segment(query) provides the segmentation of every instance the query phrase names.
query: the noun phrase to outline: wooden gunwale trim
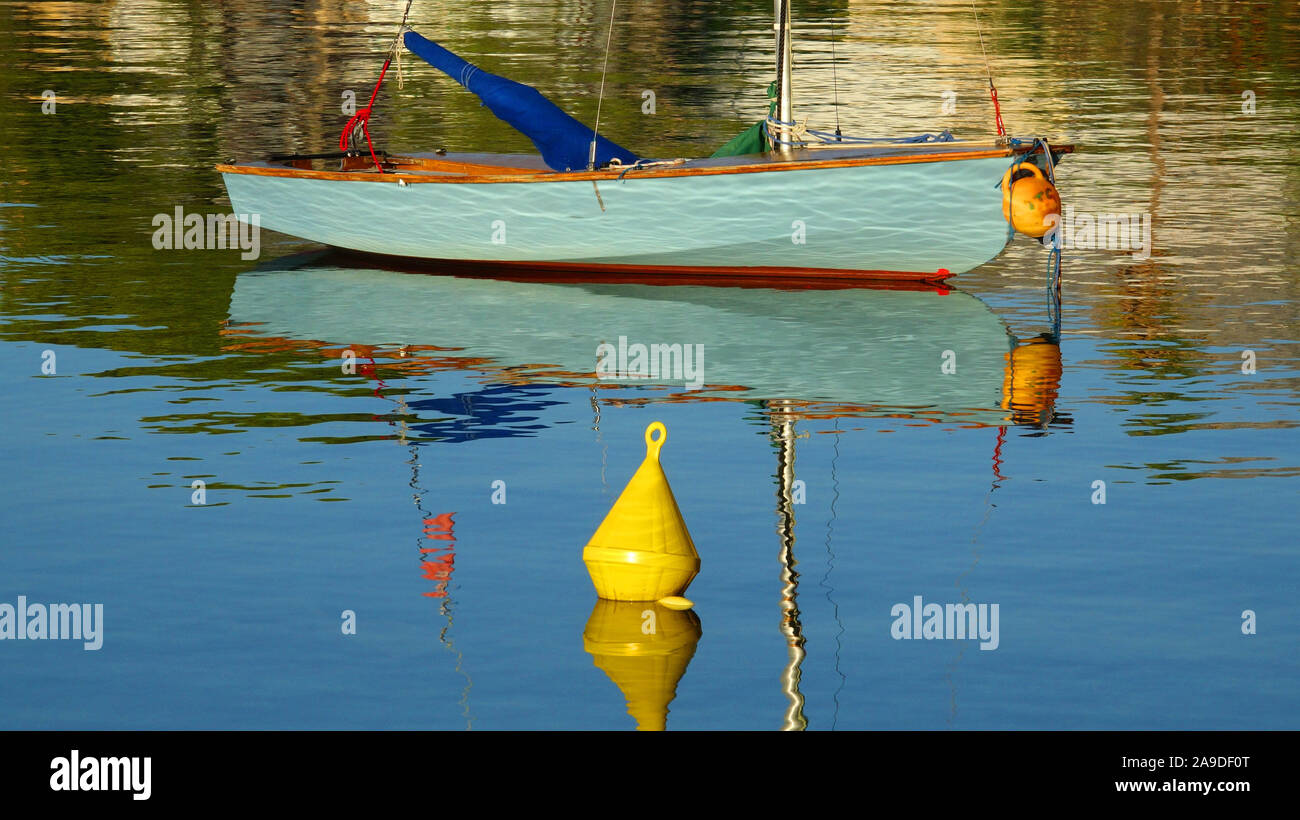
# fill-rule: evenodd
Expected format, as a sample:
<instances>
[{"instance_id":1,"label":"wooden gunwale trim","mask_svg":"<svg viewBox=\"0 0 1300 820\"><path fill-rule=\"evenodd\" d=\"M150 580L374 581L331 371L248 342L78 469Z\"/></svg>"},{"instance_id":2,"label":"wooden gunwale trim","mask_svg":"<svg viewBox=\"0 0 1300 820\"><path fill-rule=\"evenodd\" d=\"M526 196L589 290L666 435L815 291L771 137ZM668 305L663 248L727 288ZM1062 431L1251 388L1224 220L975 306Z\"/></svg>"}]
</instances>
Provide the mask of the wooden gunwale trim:
<instances>
[{"instance_id":1,"label":"wooden gunwale trim","mask_svg":"<svg viewBox=\"0 0 1300 820\"><path fill-rule=\"evenodd\" d=\"M224 164L216 165L217 172L273 177L385 183L432 184L531 183L573 181L614 181L626 172L629 179L666 178L741 174L762 172L812 170L866 166L911 164L1005 157L1030 151L1007 147L966 151L948 151L903 155L765 162L755 164L696 167L651 167L629 172L626 168L597 171L551 172L490 166L498 173L433 175L395 172L382 174L371 173L322 171L282 167L249 166ZM1071 153L1073 145L1053 146L1054 152Z\"/></svg>"}]
</instances>

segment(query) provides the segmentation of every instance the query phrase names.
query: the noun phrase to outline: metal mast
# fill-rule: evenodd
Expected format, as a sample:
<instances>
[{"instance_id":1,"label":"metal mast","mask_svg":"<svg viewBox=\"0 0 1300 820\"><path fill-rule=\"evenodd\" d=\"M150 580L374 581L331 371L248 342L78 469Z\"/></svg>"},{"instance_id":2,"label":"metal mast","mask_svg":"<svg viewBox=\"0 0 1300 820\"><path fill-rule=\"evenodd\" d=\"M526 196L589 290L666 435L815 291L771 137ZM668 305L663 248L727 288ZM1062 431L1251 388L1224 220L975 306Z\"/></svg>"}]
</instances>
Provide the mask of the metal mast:
<instances>
[{"instance_id":1,"label":"metal mast","mask_svg":"<svg viewBox=\"0 0 1300 820\"><path fill-rule=\"evenodd\" d=\"M792 60L790 0L774 0L777 62L777 117L782 121L788 123L793 122L791 81L792 77ZM781 144L773 147L783 154L790 154L794 146ZM789 140L789 133L783 129L775 129L782 139Z\"/></svg>"}]
</instances>

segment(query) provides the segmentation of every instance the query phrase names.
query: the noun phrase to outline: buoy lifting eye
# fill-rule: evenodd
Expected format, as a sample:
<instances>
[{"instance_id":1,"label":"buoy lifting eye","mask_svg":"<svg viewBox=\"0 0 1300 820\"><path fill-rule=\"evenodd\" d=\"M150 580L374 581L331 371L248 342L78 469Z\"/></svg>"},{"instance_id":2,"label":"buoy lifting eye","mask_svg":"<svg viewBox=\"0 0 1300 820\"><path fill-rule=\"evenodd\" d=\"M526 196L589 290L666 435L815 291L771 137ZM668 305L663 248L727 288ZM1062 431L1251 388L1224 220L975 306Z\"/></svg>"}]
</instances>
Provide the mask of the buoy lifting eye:
<instances>
[{"instance_id":1,"label":"buoy lifting eye","mask_svg":"<svg viewBox=\"0 0 1300 820\"><path fill-rule=\"evenodd\" d=\"M645 439L647 447L647 457L653 455L657 461L659 451L665 442L667 433L665 425L659 421L655 421L648 425L645 432Z\"/></svg>"}]
</instances>

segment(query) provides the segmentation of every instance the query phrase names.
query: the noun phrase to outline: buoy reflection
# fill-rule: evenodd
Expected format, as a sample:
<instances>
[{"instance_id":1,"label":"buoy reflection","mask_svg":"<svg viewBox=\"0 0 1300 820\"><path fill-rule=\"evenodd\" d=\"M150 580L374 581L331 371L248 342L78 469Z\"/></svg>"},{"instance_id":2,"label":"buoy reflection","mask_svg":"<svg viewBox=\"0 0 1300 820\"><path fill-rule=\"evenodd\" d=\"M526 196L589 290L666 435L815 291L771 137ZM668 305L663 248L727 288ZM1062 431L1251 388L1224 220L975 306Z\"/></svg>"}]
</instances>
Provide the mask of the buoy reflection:
<instances>
[{"instance_id":1,"label":"buoy reflection","mask_svg":"<svg viewBox=\"0 0 1300 820\"><path fill-rule=\"evenodd\" d=\"M1055 420L1055 406L1059 391L1063 368L1058 340L1048 333L1021 341L1006 356L1006 366L1004 372L1002 409L1010 411L1012 424L1045 428Z\"/></svg>"},{"instance_id":2,"label":"buoy reflection","mask_svg":"<svg viewBox=\"0 0 1300 820\"><path fill-rule=\"evenodd\" d=\"M584 648L592 656L594 665L602 670L619 689L626 700L628 714L635 720L638 731L661 731L666 729L668 707L676 695L677 686L695 653L702 631L700 619L694 610L677 610L652 602L634 602L597 599L583 634Z\"/></svg>"}]
</instances>

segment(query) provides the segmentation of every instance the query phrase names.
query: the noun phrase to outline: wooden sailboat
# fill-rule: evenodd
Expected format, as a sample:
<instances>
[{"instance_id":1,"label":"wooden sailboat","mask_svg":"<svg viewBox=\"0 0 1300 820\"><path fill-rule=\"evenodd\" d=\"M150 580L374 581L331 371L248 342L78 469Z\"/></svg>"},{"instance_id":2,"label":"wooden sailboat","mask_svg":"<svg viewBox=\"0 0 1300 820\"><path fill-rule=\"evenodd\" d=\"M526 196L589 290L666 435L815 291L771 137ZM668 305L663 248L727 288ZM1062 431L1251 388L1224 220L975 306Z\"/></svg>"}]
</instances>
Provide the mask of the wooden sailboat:
<instances>
[{"instance_id":1,"label":"wooden sailboat","mask_svg":"<svg viewBox=\"0 0 1300 820\"><path fill-rule=\"evenodd\" d=\"M939 281L992 260L1010 240L998 184L1011 164L1030 157L1047 168L1072 148L1006 137L983 141L861 139L806 130L793 113L790 1L776 0L777 70L775 109L762 126L755 153L649 161L615 145L593 129L573 120L530 88L483 71L409 30L403 35L405 46L480 96L497 115L532 138L541 155L465 153L381 153L370 147L365 108L349 148L346 131L339 154L296 155L265 161L219 165L235 213L260 216L260 226L330 246L366 253L554 274L635 272L821 279Z\"/></svg>"}]
</instances>

